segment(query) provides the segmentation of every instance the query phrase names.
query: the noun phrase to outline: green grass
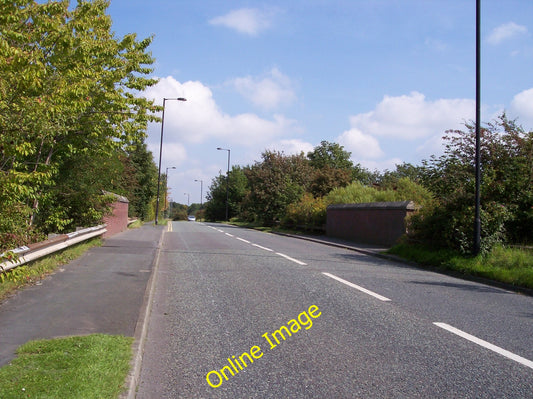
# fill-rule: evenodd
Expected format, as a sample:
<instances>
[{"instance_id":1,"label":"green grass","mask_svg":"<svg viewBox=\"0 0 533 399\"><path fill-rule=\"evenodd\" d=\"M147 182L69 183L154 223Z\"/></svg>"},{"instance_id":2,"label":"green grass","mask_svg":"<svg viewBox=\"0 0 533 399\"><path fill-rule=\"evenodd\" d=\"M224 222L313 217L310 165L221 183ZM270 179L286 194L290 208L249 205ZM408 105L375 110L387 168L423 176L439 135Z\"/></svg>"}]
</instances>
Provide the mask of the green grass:
<instances>
[{"instance_id":1,"label":"green grass","mask_svg":"<svg viewBox=\"0 0 533 399\"><path fill-rule=\"evenodd\" d=\"M133 229L141 227L144 223L141 219L139 219L130 224L128 226L129 229Z\"/></svg>"},{"instance_id":2,"label":"green grass","mask_svg":"<svg viewBox=\"0 0 533 399\"><path fill-rule=\"evenodd\" d=\"M473 257L467 257L451 250L432 250L420 245L401 244L392 248L387 252L414 262L442 270L454 271L467 276L476 276L524 288L533 289L533 252L517 248L495 247L490 253Z\"/></svg>"},{"instance_id":3,"label":"green grass","mask_svg":"<svg viewBox=\"0 0 533 399\"><path fill-rule=\"evenodd\" d=\"M6 399L15 398L50 398L59 399L63 398L98 399L116 398L122 392L129 369L132 353L131 346L134 339L129 337L94 334L87 336L78 336L48 340L31 341L21 346L17 351L18 356L8 365L0 369L0 398Z\"/></svg>"},{"instance_id":4,"label":"green grass","mask_svg":"<svg viewBox=\"0 0 533 399\"><path fill-rule=\"evenodd\" d=\"M18 289L27 285L36 283L54 271L60 266L65 264L79 257L90 248L101 245L101 238L94 238L78 244L29 263L10 270L4 274L0 281L0 301L1 301Z\"/></svg>"}]
</instances>

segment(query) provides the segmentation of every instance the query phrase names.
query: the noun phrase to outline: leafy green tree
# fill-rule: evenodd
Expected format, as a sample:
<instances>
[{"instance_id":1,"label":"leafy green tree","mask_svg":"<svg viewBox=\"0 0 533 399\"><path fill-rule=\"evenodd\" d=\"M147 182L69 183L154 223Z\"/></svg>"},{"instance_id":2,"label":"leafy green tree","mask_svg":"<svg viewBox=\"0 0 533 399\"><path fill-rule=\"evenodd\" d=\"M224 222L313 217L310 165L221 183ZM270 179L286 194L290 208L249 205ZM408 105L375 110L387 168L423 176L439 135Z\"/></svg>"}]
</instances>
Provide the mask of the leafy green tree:
<instances>
[{"instance_id":1,"label":"leafy green tree","mask_svg":"<svg viewBox=\"0 0 533 399\"><path fill-rule=\"evenodd\" d=\"M310 184L310 191L314 197L321 197L326 195L334 189L338 187L346 187L352 180L352 172L348 169L342 169L334 168L326 164L323 168L314 170L313 178Z\"/></svg>"},{"instance_id":2,"label":"leafy green tree","mask_svg":"<svg viewBox=\"0 0 533 399\"><path fill-rule=\"evenodd\" d=\"M327 194L333 189L337 187L343 187L349 184L352 179L352 174L353 164L350 159L351 153L344 150L343 146L336 143L331 143L327 141L322 141L320 145L314 148L313 152L308 152L307 157L310 161L310 165L314 168L313 178L310 187L310 192L316 197L321 197Z\"/></svg>"},{"instance_id":3,"label":"leafy green tree","mask_svg":"<svg viewBox=\"0 0 533 399\"><path fill-rule=\"evenodd\" d=\"M229 197L228 208L228 212L229 218L236 217L247 218L243 213L242 206L245 198L249 191L248 185L248 181L245 174L245 168L234 165L229 174L228 197ZM207 202L205 205L205 215L206 219L211 221L224 220L226 215L226 176L220 174L214 178L207 194Z\"/></svg>"},{"instance_id":4,"label":"leafy green tree","mask_svg":"<svg viewBox=\"0 0 533 399\"><path fill-rule=\"evenodd\" d=\"M481 160L482 170L481 203L482 250L487 251L496 243L514 242L519 243L531 241L533 233L533 132L526 133L522 128L502 114L497 120L481 128ZM473 242L474 198L475 176L474 165L475 143L475 127L471 124L466 124L467 131L448 131L444 138L447 142L445 153L439 158L433 157L423 162L422 181L426 187L431 187L439 202L434 211L420 216L414 225L417 237L433 244L458 249L464 252L470 252Z\"/></svg>"},{"instance_id":5,"label":"leafy green tree","mask_svg":"<svg viewBox=\"0 0 533 399\"><path fill-rule=\"evenodd\" d=\"M365 185L371 185L377 183L381 178L381 174L378 170L371 171L358 163L353 167L352 172L352 181L357 181Z\"/></svg>"},{"instance_id":6,"label":"leafy green tree","mask_svg":"<svg viewBox=\"0 0 533 399\"><path fill-rule=\"evenodd\" d=\"M345 148L337 143L333 143L326 141L321 141L320 145L315 147L312 152L308 152L307 157L310 161L312 167L316 169L321 169L327 166L331 168L338 169L349 170L353 168L353 164L350 159L351 153L343 149Z\"/></svg>"},{"instance_id":7,"label":"leafy green tree","mask_svg":"<svg viewBox=\"0 0 533 399\"><path fill-rule=\"evenodd\" d=\"M170 217L173 221L187 220L188 214L188 209L187 205L178 203L172 202Z\"/></svg>"},{"instance_id":8,"label":"leafy green tree","mask_svg":"<svg viewBox=\"0 0 533 399\"><path fill-rule=\"evenodd\" d=\"M313 170L308 161L303 154L288 156L280 152L266 151L262 155L263 161L257 162L245 171L250 188L250 194L247 198L245 209L258 220L266 224L271 224L283 218L287 205L299 201L303 193L309 190Z\"/></svg>"},{"instance_id":9,"label":"leafy green tree","mask_svg":"<svg viewBox=\"0 0 533 399\"><path fill-rule=\"evenodd\" d=\"M397 184L398 181L402 178L407 178L414 182L422 182L423 168L420 166L416 166L409 163L404 163L395 166L397 170L391 171L386 170L379 178L376 182L382 187L387 188L394 188Z\"/></svg>"},{"instance_id":10,"label":"leafy green tree","mask_svg":"<svg viewBox=\"0 0 533 399\"><path fill-rule=\"evenodd\" d=\"M86 165L93 156L100 159L117 157L117 150L125 145L142 141L149 121L156 119L153 113L156 109L152 102L133 94L157 82L142 76L152 72L148 66L154 62L147 50L152 38L137 41L133 33L118 40L111 29L111 19L105 13L110 1L100 0L89 1L81 0L72 10L68 1L53 1L38 3L31 0L0 3L0 108L0 185L0 209L15 203L25 216L29 206L32 211L26 224L30 226L37 221L48 230L62 230L81 214L101 217L99 198L87 194L84 209L80 209L78 199L54 189L58 185L65 187L71 173L67 165ZM104 184L95 183L100 187L91 187L91 191L106 188ZM113 167L105 173L114 174L119 170Z\"/></svg>"},{"instance_id":11,"label":"leafy green tree","mask_svg":"<svg viewBox=\"0 0 533 399\"><path fill-rule=\"evenodd\" d=\"M108 191L125 196L129 201L129 216L139 218L146 221L155 219L151 207L151 200L156 197L157 187L157 167L154 162L152 153L148 151L145 142L130 145L125 147L123 151L118 152L118 159L122 165L120 174L113 174L110 183Z\"/></svg>"}]
</instances>

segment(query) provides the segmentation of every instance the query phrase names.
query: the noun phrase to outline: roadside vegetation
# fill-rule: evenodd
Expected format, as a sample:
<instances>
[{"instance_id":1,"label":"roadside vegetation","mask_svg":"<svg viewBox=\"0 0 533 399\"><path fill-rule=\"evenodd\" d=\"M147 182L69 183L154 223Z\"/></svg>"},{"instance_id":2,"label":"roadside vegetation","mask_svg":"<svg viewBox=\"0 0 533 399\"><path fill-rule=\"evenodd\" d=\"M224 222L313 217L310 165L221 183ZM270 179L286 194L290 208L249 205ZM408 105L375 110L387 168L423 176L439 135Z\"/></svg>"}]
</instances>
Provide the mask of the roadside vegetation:
<instances>
[{"instance_id":1,"label":"roadside vegetation","mask_svg":"<svg viewBox=\"0 0 533 399\"><path fill-rule=\"evenodd\" d=\"M331 204L413 200L418 211L406 220L408 233L401 244L393 249L393 253L416 262L524 287L531 287L532 277L531 252L523 248L533 245L533 132L528 132L504 114L481 128L482 185L481 190L481 251L478 257L472 258L474 213L474 125L466 123L465 130L446 131L443 138L446 144L443 155L425 160L418 166L405 163L397 166L395 171L372 172L351 161L351 154L335 143L323 142L306 155L286 155L280 152L264 151L261 160L250 166L234 166L229 175L229 214L232 222L299 231L319 232L324 230L327 206ZM226 201L226 176L220 174L211 184L205 214L207 220L224 220Z\"/></svg>"},{"instance_id":2,"label":"roadside vegetation","mask_svg":"<svg viewBox=\"0 0 533 399\"><path fill-rule=\"evenodd\" d=\"M18 348L17 357L10 364L0 368L0 397L4 399L33 398L44 398L65 399L69 398L100 399L112 399L118 397L124 388L124 384L130 368L133 338L129 337L95 334L87 336L79 336L46 340L31 341Z\"/></svg>"},{"instance_id":3,"label":"roadside vegetation","mask_svg":"<svg viewBox=\"0 0 533 399\"><path fill-rule=\"evenodd\" d=\"M162 108L137 94L158 81L149 77L154 60L148 50L152 37L139 40L134 33L118 38L113 32L111 19L106 13L109 0L80 1L73 7L69 1L36 2L32 0L0 2L0 147L0 252L43 239L47 234L73 231L78 227L99 225L112 199L102 192L111 192L128 197L130 216L153 221L157 181L157 169L144 141L148 122L158 120L156 114ZM163 175L161 187L166 187L166 176ZM166 199L166 192L162 189L162 197Z\"/></svg>"},{"instance_id":4,"label":"roadside vegetation","mask_svg":"<svg viewBox=\"0 0 533 399\"><path fill-rule=\"evenodd\" d=\"M514 286L533 290L533 248L527 249L504 247L500 245L495 246L489 251L474 257L469 257L457 251L446 249L430 249L422 245L400 244L392 248L387 252L422 265L442 271L451 271L463 276L474 277L479 277Z\"/></svg>"}]
</instances>

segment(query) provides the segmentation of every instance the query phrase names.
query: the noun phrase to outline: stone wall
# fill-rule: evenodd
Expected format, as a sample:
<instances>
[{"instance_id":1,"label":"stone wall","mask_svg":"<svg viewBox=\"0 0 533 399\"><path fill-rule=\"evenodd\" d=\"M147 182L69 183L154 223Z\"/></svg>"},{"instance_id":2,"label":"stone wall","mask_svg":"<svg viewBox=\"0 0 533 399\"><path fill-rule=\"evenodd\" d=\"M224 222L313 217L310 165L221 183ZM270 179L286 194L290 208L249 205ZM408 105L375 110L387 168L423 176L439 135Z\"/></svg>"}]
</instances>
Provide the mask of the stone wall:
<instances>
[{"instance_id":1,"label":"stone wall","mask_svg":"<svg viewBox=\"0 0 533 399\"><path fill-rule=\"evenodd\" d=\"M413 201L403 201L401 202L386 202L332 205L328 206L327 211L326 236L340 238L356 242L378 245L391 246L395 244L400 237L406 233L405 219L407 215L415 210Z\"/></svg>"}]
</instances>

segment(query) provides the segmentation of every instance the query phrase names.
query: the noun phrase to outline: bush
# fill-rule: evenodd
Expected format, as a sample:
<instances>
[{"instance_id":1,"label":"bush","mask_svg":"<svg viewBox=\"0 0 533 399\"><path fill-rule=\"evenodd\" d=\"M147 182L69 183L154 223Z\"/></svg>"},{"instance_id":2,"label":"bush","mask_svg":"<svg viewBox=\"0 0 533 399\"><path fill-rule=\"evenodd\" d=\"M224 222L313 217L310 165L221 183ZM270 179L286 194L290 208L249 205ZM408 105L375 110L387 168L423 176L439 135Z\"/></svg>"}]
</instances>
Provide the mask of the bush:
<instances>
[{"instance_id":1,"label":"bush","mask_svg":"<svg viewBox=\"0 0 533 399\"><path fill-rule=\"evenodd\" d=\"M33 227L28 225L28 221L31 214L31 210L28 206L18 203L11 204L2 210L2 214L0 218L0 253L27 244L38 241L44 237L34 230Z\"/></svg>"},{"instance_id":2,"label":"bush","mask_svg":"<svg viewBox=\"0 0 533 399\"><path fill-rule=\"evenodd\" d=\"M327 204L371 203L374 202L411 201L415 203L417 207L432 207L434 203L434 199L432 193L422 186L412 181L408 178L400 178L397 182L394 188L382 189L363 185L359 182L355 182L346 187L333 189L326 197Z\"/></svg>"},{"instance_id":3,"label":"bush","mask_svg":"<svg viewBox=\"0 0 533 399\"><path fill-rule=\"evenodd\" d=\"M464 254L472 252L474 237L474 204L467 198L461 198L451 203L421 210L408 219L408 235L411 240L425 244L433 248L450 248ZM506 205L490 202L482 205L480 213L481 219L481 252L488 253L496 244L504 244L506 239L505 228L506 221L512 216Z\"/></svg>"},{"instance_id":4,"label":"bush","mask_svg":"<svg viewBox=\"0 0 533 399\"><path fill-rule=\"evenodd\" d=\"M299 202L288 205L285 216L282 221L282 225L289 227L304 226L312 228L317 227L321 229L326 222L326 201L322 198L313 198L312 194L309 193L305 193Z\"/></svg>"}]
</instances>

